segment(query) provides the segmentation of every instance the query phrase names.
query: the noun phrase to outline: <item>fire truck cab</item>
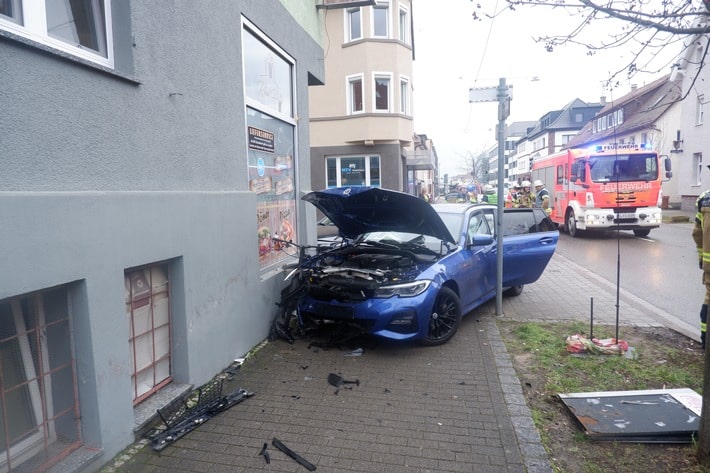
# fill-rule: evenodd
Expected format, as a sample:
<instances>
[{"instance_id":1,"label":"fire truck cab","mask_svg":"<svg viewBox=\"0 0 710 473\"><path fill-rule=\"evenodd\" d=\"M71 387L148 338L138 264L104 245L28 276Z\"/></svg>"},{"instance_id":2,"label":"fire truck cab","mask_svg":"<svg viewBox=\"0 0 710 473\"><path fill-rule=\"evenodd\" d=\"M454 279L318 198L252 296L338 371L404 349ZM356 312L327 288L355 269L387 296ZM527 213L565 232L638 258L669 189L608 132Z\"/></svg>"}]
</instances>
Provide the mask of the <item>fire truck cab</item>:
<instances>
[{"instance_id":1,"label":"fire truck cab","mask_svg":"<svg viewBox=\"0 0 710 473\"><path fill-rule=\"evenodd\" d=\"M632 230L636 236L647 236L651 229L659 227L662 219L661 203L662 199L661 181L672 176L670 160L667 156L660 156L648 146L641 144L617 144L592 147L587 150L577 149L565 150L542 158L533 162L532 178L542 180L550 193L552 210L550 218L575 238L582 231ZM663 162L663 173L660 168Z\"/></svg>"}]
</instances>

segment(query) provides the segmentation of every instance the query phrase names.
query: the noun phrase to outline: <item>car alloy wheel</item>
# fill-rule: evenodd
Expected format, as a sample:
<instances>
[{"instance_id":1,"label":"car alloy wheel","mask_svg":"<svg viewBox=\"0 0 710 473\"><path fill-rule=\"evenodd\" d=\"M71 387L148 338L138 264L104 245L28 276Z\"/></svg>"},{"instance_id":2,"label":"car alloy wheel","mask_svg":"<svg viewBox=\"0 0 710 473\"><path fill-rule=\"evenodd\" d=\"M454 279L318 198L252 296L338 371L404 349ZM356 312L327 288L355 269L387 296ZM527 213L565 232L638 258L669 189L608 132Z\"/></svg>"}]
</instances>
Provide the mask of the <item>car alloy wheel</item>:
<instances>
[{"instance_id":1,"label":"car alloy wheel","mask_svg":"<svg viewBox=\"0 0 710 473\"><path fill-rule=\"evenodd\" d=\"M437 295L429 320L427 337L422 340L423 345L431 346L444 344L452 338L458 329L462 318L460 301L456 293L451 289L443 286Z\"/></svg>"}]
</instances>

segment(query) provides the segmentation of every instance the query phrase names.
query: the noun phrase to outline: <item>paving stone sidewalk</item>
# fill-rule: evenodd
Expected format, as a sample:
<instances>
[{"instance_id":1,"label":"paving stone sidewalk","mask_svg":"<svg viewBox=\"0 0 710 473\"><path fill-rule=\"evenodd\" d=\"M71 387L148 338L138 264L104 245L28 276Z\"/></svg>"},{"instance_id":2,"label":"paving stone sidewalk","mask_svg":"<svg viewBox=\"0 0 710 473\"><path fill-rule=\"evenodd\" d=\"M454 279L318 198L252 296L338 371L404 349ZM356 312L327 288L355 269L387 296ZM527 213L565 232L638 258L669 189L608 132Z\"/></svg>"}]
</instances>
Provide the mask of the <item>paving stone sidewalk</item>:
<instances>
[{"instance_id":1,"label":"paving stone sidewalk","mask_svg":"<svg viewBox=\"0 0 710 473\"><path fill-rule=\"evenodd\" d=\"M351 356L351 348L327 349L313 347L304 339L292 345L282 341L266 343L246 361L226 389L244 388L255 393L252 397L218 415L159 453L139 441L127 454L116 458L103 471L148 472L295 472L308 470L271 445L275 437L324 472L476 472L552 473L551 468L523 396L521 387L496 325L497 320L590 320L590 298L594 298L594 323L613 324L616 319L616 288L612 284L556 253L539 281L525 288L522 296L503 299L503 315L495 316L495 300L467 315L453 340L439 348L368 341L359 356ZM620 324L626 326L666 326L664 315L654 307L622 290L619 299ZM327 382L330 373L360 382L335 388ZM259 453L266 443L270 464ZM692 335L692 327L680 327Z\"/></svg>"}]
</instances>

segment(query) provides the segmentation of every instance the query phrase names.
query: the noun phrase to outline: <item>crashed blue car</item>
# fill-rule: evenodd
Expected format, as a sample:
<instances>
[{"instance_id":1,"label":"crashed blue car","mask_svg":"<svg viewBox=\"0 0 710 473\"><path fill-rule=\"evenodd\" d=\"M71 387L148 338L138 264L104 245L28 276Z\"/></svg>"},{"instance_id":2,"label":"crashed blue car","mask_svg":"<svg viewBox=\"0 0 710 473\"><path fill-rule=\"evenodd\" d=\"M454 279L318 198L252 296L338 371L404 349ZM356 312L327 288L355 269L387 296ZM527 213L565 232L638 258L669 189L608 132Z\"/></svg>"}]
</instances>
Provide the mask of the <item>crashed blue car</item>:
<instances>
[{"instance_id":1,"label":"crashed blue car","mask_svg":"<svg viewBox=\"0 0 710 473\"><path fill-rule=\"evenodd\" d=\"M438 345L448 342L458 330L462 316L496 295L496 254L497 207L490 205L468 204L430 204L409 194L372 187L340 187L309 193L302 198L316 207L336 225L342 242L310 259L301 269L306 288L296 304L300 324L336 323L353 327L360 332L395 340L413 340L425 345ZM535 282L543 272L556 248L559 232L542 209L505 209L502 222L503 236L503 287L506 295L519 295L525 285Z\"/></svg>"}]
</instances>

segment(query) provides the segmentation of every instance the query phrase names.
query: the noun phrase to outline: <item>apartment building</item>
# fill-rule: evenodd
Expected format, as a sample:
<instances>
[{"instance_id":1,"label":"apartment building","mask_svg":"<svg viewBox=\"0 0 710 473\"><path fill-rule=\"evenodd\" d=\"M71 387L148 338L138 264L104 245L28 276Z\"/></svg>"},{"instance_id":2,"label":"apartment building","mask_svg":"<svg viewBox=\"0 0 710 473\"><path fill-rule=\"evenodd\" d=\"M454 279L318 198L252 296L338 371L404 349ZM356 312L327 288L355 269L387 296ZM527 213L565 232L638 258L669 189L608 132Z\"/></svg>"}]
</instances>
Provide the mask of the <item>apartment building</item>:
<instances>
[{"instance_id":1,"label":"apartment building","mask_svg":"<svg viewBox=\"0 0 710 473\"><path fill-rule=\"evenodd\" d=\"M567 104L561 109L547 112L539 119L533 128L528 130L526 136L518 141L514 159L514 164L509 163L510 167L515 169L517 182L529 178L532 162L536 159L549 155L568 147L568 143L573 140L577 134L595 115L604 105L599 103L589 103L577 98Z\"/></svg>"},{"instance_id":2,"label":"apartment building","mask_svg":"<svg viewBox=\"0 0 710 473\"><path fill-rule=\"evenodd\" d=\"M283 281L280 265L289 258L268 237L278 234L299 241L315 238L314 211L299 199L301 189L311 189L308 124L308 88L324 81L320 0L213 0L206 4L184 1L92 0L82 1L0 0L0 105L5 119L0 122L0 222L0 381L0 471L94 471L134 441L143 418L188 389L201 385L266 338Z\"/></svg>"},{"instance_id":3,"label":"apartment building","mask_svg":"<svg viewBox=\"0 0 710 473\"><path fill-rule=\"evenodd\" d=\"M360 2L342 2L344 7L325 9L323 43L325 54L325 85L311 88L310 93L311 182L314 189L350 185L367 185L415 193L417 182L415 171L434 169L435 153L413 146L412 76L414 53L412 34L412 0L374 0Z\"/></svg>"}]
</instances>

